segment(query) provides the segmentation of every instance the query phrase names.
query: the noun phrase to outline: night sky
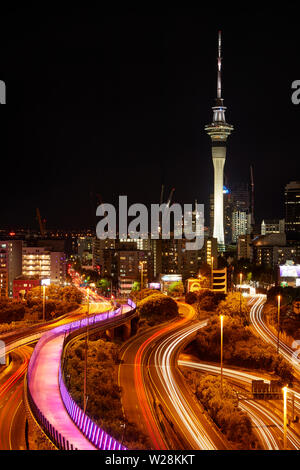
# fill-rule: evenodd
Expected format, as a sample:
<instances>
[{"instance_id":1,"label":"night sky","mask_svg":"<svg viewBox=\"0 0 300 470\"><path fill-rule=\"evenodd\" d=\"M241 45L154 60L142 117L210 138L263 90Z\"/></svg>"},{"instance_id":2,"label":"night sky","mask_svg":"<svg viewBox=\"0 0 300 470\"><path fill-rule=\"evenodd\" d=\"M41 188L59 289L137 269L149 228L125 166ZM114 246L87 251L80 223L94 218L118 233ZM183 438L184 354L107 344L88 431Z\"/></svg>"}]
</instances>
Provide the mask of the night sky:
<instances>
[{"instance_id":1,"label":"night sky","mask_svg":"<svg viewBox=\"0 0 300 470\"><path fill-rule=\"evenodd\" d=\"M216 89L217 31L222 29L223 51L223 98L227 108L226 119L235 129L228 141L225 171L229 184L241 181L248 182L250 164L254 163L257 219L282 217L284 213L283 199L284 185L290 181L300 179L299 164L300 105L296 106L291 103L291 83L300 77L299 15L297 11L253 13L249 10L224 16L201 8L156 10L118 9L117 5L112 10L74 9L64 12L12 9L1 17L0 78L7 84L7 105L1 107L1 199L0 228L37 227L34 209L38 206L49 227L69 228L93 226L95 194L99 194L104 202L115 203L119 194L127 194L130 202L159 203L161 183L166 185L166 195L175 187L174 201L182 203L193 203L195 199L207 206L213 180L210 140L203 127L211 121Z\"/></svg>"}]
</instances>

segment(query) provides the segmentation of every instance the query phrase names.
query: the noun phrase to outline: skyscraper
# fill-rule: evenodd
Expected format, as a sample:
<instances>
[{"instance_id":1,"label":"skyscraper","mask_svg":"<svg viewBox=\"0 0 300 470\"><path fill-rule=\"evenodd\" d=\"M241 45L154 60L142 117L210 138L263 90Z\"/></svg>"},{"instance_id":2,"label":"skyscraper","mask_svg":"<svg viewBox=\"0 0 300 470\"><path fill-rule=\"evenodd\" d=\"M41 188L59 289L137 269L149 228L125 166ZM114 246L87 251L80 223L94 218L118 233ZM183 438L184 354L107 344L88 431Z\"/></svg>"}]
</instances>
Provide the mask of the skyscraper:
<instances>
[{"instance_id":1,"label":"skyscraper","mask_svg":"<svg viewBox=\"0 0 300 470\"><path fill-rule=\"evenodd\" d=\"M287 233L290 238L300 238L300 181L293 181L286 185L285 190L285 228Z\"/></svg>"},{"instance_id":2,"label":"skyscraper","mask_svg":"<svg viewBox=\"0 0 300 470\"><path fill-rule=\"evenodd\" d=\"M221 33L219 30L218 37L217 77L217 92L216 105L212 107L213 113L213 122L210 124L205 126L205 130L212 140L212 156L214 168L214 224L213 237L217 238L219 250L224 251L224 227L223 204L223 175L226 156L226 142L234 127L225 121L225 112L226 108L223 104L221 85L221 65L222 61L221 52Z\"/></svg>"}]
</instances>

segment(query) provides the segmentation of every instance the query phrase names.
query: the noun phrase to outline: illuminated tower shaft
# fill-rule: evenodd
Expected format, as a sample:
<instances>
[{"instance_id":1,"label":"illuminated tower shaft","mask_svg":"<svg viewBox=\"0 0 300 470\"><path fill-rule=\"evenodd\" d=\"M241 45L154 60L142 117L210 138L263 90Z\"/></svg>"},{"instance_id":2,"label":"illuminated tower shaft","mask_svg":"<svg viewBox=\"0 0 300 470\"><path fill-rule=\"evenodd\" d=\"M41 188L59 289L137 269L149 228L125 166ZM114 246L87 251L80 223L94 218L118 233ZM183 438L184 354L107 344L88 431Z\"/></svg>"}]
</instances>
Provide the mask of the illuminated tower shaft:
<instances>
[{"instance_id":1,"label":"illuminated tower shaft","mask_svg":"<svg viewBox=\"0 0 300 470\"><path fill-rule=\"evenodd\" d=\"M212 107L213 113L213 122L210 124L205 126L205 130L211 138L212 142L212 156L214 168L214 222L213 237L217 238L219 249L220 251L224 250L225 245L224 240L224 215L223 190L224 168L226 157L226 144L227 138L231 133L233 129L232 125L226 123L225 116L225 112L226 108L223 104L221 81L221 65L222 61L221 52L221 32L219 32L218 37L217 80L217 91L216 106Z\"/></svg>"}]
</instances>

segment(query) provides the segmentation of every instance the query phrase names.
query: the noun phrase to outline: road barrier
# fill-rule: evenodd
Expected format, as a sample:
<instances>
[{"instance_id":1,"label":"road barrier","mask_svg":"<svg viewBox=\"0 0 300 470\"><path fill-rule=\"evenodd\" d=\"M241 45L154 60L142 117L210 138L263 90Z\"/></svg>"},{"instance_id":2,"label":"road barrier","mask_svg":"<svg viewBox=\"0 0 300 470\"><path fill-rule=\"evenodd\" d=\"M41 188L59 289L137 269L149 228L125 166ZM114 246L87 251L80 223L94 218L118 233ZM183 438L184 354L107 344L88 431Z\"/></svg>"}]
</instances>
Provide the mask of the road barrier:
<instances>
[{"instance_id":1,"label":"road barrier","mask_svg":"<svg viewBox=\"0 0 300 470\"><path fill-rule=\"evenodd\" d=\"M28 368L27 375L27 379L25 384L28 403L34 417L45 433L58 449L63 450L78 450L75 446L59 433L39 409L32 396L30 388L31 375L34 368L37 356L44 345L55 336L64 334L63 347L63 351L65 346L74 335L82 333L88 327L92 329L98 327L98 323L103 322L103 329L112 326L113 321L117 320L119 315L120 325L124 320L127 321L134 314L136 307L135 303L128 299L128 305L132 308L122 316L122 306L113 311L109 311L84 318L65 325L61 325L48 332L44 333L38 342L31 357ZM58 383L62 400L68 414L76 426L83 434L97 449L106 450L127 450L123 445L110 436L88 417L75 402L71 396L64 382L61 364L61 361L59 365Z\"/></svg>"}]
</instances>

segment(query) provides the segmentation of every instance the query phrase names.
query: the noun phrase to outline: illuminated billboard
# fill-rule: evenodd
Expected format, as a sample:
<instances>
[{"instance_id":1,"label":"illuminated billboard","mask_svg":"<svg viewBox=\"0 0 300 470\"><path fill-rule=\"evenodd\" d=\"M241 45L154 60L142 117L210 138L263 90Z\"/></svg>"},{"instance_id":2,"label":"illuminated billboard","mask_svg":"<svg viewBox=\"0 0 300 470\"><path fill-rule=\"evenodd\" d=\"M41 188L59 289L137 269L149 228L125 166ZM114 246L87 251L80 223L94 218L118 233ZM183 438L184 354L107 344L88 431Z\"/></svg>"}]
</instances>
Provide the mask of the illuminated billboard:
<instances>
[{"instance_id":1,"label":"illuminated billboard","mask_svg":"<svg viewBox=\"0 0 300 470\"><path fill-rule=\"evenodd\" d=\"M300 265L281 265L280 268L280 277L289 277L296 278L300 277Z\"/></svg>"},{"instance_id":2,"label":"illuminated billboard","mask_svg":"<svg viewBox=\"0 0 300 470\"><path fill-rule=\"evenodd\" d=\"M160 290L161 286L162 285L158 282L151 282L153 283L149 283L149 288L151 289L155 289Z\"/></svg>"},{"instance_id":3,"label":"illuminated billboard","mask_svg":"<svg viewBox=\"0 0 300 470\"><path fill-rule=\"evenodd\" d=\"M187 288L188 292L196 292L200 290L201 289L201 285L199 279L195 279L191 278L189 280L188 278L188 283Z\"/></svg>"},{"instance_id":4,"label":"illuminated billboard","mask_svg":"<svg viewBox=\"0 0 300 470\"><path fill-rule=\"evenodd\" d=\"M161 276L161 280L164 282L177 282L182 281L182 275L178 274L166 274Z\"/></svg>"}]
</instances>

